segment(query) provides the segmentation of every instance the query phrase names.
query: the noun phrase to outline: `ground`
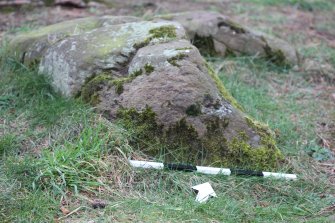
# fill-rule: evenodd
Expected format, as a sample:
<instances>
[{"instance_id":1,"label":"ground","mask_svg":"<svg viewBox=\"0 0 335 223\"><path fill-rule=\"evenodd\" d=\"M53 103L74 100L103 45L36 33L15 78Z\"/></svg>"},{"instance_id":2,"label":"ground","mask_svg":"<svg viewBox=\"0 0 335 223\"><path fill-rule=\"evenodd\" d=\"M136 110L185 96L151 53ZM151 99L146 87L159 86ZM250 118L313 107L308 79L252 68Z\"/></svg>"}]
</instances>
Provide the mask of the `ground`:
<instances>
[{"instance_id":1,"label":"ground","mask_svg":"<svg viewBox=\"0 0 335 223\"><path fill-rule=\"evenodd\" d=\"M131 169L125 162L128 156L140 159L148 158L128 145L132 134L94 114L90 108L78 100L62 98L49 87L48 81L37 75L35 71L7 58L4 50L1 46L0 91L0 217L5 222L214 222L335 222L335 163L332 157L335 150L335 29L335 5L334 1L310 0L252 0L220 1L216 0L124 1L115 0L107 6L100 4L90 8L80 9L56 7L36 8L23 7L19 10L0 12L0 35L4 41L5 36L29 30L35 27L73 18L105 14L142 16L146 18L158 14L189 10L207 10L218 11L255 30L262 31L286 40L295 46L300 54L304 66L287 68L279 67L265 61L251 57L206 58L214 67L227 88L248 114L268 124L275 131L278 146L286 157L286 161L278 171L296 173L299 179L295 182L256 178L213 176L207 176L190 173L159 171L140 171ZM207 181L211 183L218 197L205 204L196 204L190 186ZM306 61L312 64L313 71L306 69Z\"/></svg>"}]
</instances>

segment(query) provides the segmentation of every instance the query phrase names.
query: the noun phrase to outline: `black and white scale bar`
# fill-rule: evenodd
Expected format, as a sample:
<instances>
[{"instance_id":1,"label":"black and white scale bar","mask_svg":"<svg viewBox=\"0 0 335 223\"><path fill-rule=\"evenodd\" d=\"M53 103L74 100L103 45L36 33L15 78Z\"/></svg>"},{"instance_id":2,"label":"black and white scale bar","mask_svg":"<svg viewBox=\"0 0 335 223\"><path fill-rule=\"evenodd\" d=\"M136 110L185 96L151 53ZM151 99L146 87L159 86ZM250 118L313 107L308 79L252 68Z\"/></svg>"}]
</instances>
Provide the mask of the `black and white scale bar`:
<instances>
[{"instance_id":1,"label":"black and white scale bar","mask_svg":"<svg viewBox=\"0 0 335 223\"><path fill-rule=\"evenodd\" d=\"M263 178L271 177L279 179L293 180L297 180L297 176L294 174L277 173L273 172L267 172L247 170L236 169L220 168L200 166L196 166L184 164L174 164L154 162L143 161L129 160L129 161L131 165L132 166L136 168L153 169L164 169L184 171L193 172L198 172L198 173L215 175L219 174L228 175L237 175L256 176L265 177Z\"/></svg>"}]
</instances>

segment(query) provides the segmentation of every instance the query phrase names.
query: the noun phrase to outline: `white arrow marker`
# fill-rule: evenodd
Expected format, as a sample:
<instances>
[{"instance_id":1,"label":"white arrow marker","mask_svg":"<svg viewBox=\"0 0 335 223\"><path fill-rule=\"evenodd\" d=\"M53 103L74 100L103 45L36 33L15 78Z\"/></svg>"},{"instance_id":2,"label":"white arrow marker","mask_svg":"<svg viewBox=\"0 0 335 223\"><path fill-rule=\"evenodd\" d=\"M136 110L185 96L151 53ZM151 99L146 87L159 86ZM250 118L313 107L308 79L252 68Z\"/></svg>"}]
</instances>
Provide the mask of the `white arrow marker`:
<instances>
[{"instance_id":1,"label":"white arrow marker","mask_svg":"<svg viewBox=\"0 0 335 223\"><path fill-rule=\"evenodd\" d=\"M205 182L207 183L200 184L192 187L192 189L196 190L198 192L196 197L196 201L200 203L206 202L210 197L217 197L217 196L213 189L209 183L210 182Z\"/></svg>"}]
</instances>

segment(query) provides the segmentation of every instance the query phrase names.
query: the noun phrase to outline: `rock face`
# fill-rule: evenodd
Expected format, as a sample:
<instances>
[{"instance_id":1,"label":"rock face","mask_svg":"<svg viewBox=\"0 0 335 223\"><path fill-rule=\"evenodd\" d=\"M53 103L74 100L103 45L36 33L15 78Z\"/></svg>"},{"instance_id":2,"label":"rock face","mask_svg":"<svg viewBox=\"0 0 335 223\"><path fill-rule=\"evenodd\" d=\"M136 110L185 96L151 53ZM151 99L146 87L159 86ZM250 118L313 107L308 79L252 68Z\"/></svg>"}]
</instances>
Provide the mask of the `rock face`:
<instances>
[{"instance_id":1,"label":"rock face","mask_svg":"<svg viewBox=\"0 0 335 223\"><path fill-rule=\"evenodd\" d=\"M127 76L128 72L127 68L129 61L138 48L148 44L152 41L159 40L154 38L154 34L149 33L151 30L172 29L174 38L184 38L185 34L184 30L178 23L162 21L163 22L143 22L127 23L119 25L110 25L87 32L83 35L75 35L59 41L48 48L45 52L41 60L39 68L41 73L58 74L53 76L53 85L62 92L66 96L76 95L87 79L93 76L98 75L105 71L113 71L117 77Z\"/></svg>"},{"instance_id":2,"label":"rock face","mask_svg":"<svg viewBox=\"0 0 335 223\"><path fill-rule=\"evenodd\" d=\"M266 58L280 65L294 65L298 64L299 60L297 52L291 45L284 41L259 32L255 32L233 21L227 17L218 13L203 11L176 13L157 17L163 19L176 21L182 24L186 30L192 43L204 54L217 54L221 55L234 54L238 55L243 54L262 57Z\"/></svg>"},{"instance_id":3,"label":"rock face","mask_svg":"<svg viewBox=\"0 0 335 223\"><path fill-rule=\"evenodd\" d=\"M140 20L135 17L122 16L118 17L112 16L104 16L102 17L91 17L79 19L72 20L52 25L35 30L34 31L17 36L10 44L10 48L14 49L15 55L18 58L24 63L28 65L35 62L39 62L46 49L58 42L71 36L75 36L80 34L97 28L102 27L119 24L127 22L134 22Z\"/></svg>"},{"instance_id":4,"label":"rock face","mask_svg":"<svg viewBox=\"0 0 335 223\"><path fill-rule=\"evenodd\" d=\"M200 164L234 166L241 166L259 169L263 168L268 169L274 168L283 157L276 146L271 131L265 126L253 120L242 112L238 104L225 89L216 75L201 56L197 48L187 40L185 30L179 23L168 21L138 21L134 18L124 17L103 17L77 20L68 23L58 24L44 28L35 33L28 33L15 39L10 43L17 55L24 55L23 62L30 63L33 59L38 62L40 72L51 77L53 86L65 96L72 97L79 97L93 105L111 121L117 121L132 132L135 140L145 152L151 155L161 154L160 144L164 150L166 160L190 162ZM74 33L74 27L85 27ZM149 142L152 147L140 142ZM47 41L51 36L54 41Z\"/></svg>"}]
</instances>

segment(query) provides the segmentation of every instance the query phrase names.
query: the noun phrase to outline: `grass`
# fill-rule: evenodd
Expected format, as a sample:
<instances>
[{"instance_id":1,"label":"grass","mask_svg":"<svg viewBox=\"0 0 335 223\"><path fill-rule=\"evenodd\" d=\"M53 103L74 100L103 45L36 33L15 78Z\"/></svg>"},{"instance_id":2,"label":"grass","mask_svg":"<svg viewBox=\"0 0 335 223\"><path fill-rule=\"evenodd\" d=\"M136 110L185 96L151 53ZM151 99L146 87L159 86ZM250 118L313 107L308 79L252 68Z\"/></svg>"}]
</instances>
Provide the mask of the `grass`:
<instances>
[{"instance_id":1,"label":"grass","mask_svg":"<svg viewBox=\"0 0 335 223\"><path fill-rule=\"evenodd\" d=\"M8 134L0 137L0 156L5 156L5 155L10 153L14 150L16 149L17 145L17 140L15 136L16 135Z\"/></svg>"},{"instance_id":2,"label":"grass","mask_svg":"<svg viewBox=\"0 0 335 223\"><path fill-rule=\"evenodd\" d=\"M126 164L126 158L134 152L127 144L129 135L121 129L107 122L79 101L72 99L64 99L51 89L48 80L36 74L36 70L28 68L9 60L4 63L2 69L0 96L11 103L4 103L0 111L2 119L15 123L19 120L27 120L13 129L6 125L2 125L1 148L18 148L15 153L3 152L1 168L0 215L4 216L4 221L33 222L49 222L64 217L59 206L78 211L67 218L74 220L92 219L98 222L108 222L112 221L125 222L140 221L151 222L164 221L175 222L180 221L203 222L213 221L220 222L294 222L298 221L327 222L329 214L319 214L323 210L335 202L334 189L329 183L326 175L315 169L305 170L317 165L303 150L305 143L316 139L311 128L313 117L309 113L296 122L292 122L291 115L307 107L312 114L315 108L312 103L302 104L296 102L301 95L298 91L308 87L308 83L299 75L247 57L227 60L220 77L231 92L240 102L248 113L270 125L277 133L279 146L288 157L287 165L283 166L283 171L292 171L299 174L299 180L295 182L278 181L269 179L207 176L190 173L132 170ZM194 202L194 196L190 186L207 181L211 183L219 197L206 204L198 204ZM279 94L280 89L274 88L274 84L284 85L289 78L291 87L298 86L285 94ZM94 209L91 201L95 199L103 199L107 204L106 209ZM46 138L49 143L35 152L40 137ZM36 141L31 145L27 141ZM220 62L213 60L214 65Z\"/></svg>"},{"instance_id":3,"label":"grass","mask_svg":"<svg viewBox=\"0 0 335 223\"><path fill-rule=\"evenodd\" d=\"M334 9L335 4L331 1L319 0L279 0L281 1L275 0L242 0L242 2L247 2L254 3L258 4L262 6L266 5L275 6L293 6L305 11L314 11L318 10L320 11L324 10L328 11L329 10Z\"/></svg>"},{"instance_id":4,"label":"grass","mask_svg":"<svg viewBox=\"0 0 335 223\"><path fill-rule=\"evenodd\" d=\"M128 142L132 139L131 131L127 132L117 125L111 124L78 99L64 99L50 87L49 80L37 74L36 69L27 67L7 57L3 46L0 52L0 216L1 222L86 222L91 220L95 222L332 222L334 217L331 206L335 204L335 189L329 175L318 159L329 161L328 150L319 144L315 124L322 119L321 114L331 118L331 112L323 98L316 97L314 91L315 83L311 82L301 72L274 66L267 62L250 57L229 58L224 61L220 58L207 58L214 66L222 68L219 76L231 93L241 104L248 114L268 124L276 133L278 146L287 157L281 171L298 173L299 180L293 182L281 181L270 179L217 176L208 176L191 173L145 170L133 170L126 163L128 157L147 158L129 146ZM315 59L320 62L334 63L334 50L324 45L320 47L303 47L300 51L304 57ZM195 196L190 186L209 181L219 197L204 204L194 203ZM266 1L257 0L262 4L296 4L292 1ZM95 209L92 204L98 199L106 203L106 207L102 209ZM59 208L63 207L74 213L69 216Z\"/></svg>"},{"instance_id":5,"label":"grass","mask_svg":"<svg viewBox=\"0 0 335 223\"><path fill-rule=\"evenodd\" d=\"M0 214L2 222L51 222L54 218L54 213L58 206L58 201L47 192L45 191L43 192L39 190L28 190L22 186L21 182L7 177L8 173L4 173L1 169L0 176Z\"/></svg>"}]
</instances>

